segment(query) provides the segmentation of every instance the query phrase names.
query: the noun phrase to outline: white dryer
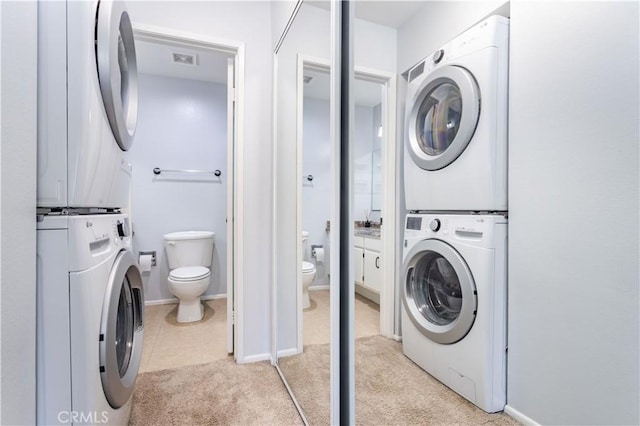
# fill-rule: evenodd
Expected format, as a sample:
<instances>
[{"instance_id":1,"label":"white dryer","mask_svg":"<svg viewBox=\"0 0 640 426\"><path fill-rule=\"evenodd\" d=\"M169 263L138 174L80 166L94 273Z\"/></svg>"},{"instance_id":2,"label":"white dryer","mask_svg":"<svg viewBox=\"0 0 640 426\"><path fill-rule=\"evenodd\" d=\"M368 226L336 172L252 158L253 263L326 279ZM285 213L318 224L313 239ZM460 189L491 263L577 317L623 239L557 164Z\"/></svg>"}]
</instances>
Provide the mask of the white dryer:
<instances>
[{"instance_id":1,"label":"white dryer","mask_svg":"<svg viewBox=\"0 0 640 426\"><path fill-rule=\"evenodd\" d=\"M408 79L405 127L405 179L406 209L412 211L507 211L507 124L508 90L508 47L509 19L499 16L492 16L460 35L408 71Z\"/></svg>"},{"instance_id":2,"label":"white dryer","mask_svg":"<svg viewBox=\"0 0 640 426\"><path fill-rule=\"evenodd\" d=\"M503 411L506 401L506 333L507 271L506 264L507 242L507 219L502 215L441 215L435 214L419 215L409 214L406 219L401 321L404 353L424 370L486 412Z\"/></svg>"},{"instance_id":3,"label":"white dryer","mask_svg":"<svg viewBox=\"0 0 640 426\"><path fill-rule=\"evenodd\" d=\"M131 146L136 127L138 99L137 70L133 31L128 13L121 2L106 0L88 0L84 1L38 1L38 207L118 208L128 205L131 177L131 166L123 154Z\"/></svg>"},{"instance_id":4,"label":"white dryer","mask_svg":"<svg viewBox=\"0 0 640 426\"><path fill-rule=\"evenodd\" d=\"M140 273L131 250L131 233L126 215L113 214L78 216L41 216L37 225L37 422L40 425L67 424L127 424L130 415L131 397L141 361L143 345L144 315L144 297Z\"/></svg>"}]
</instances>

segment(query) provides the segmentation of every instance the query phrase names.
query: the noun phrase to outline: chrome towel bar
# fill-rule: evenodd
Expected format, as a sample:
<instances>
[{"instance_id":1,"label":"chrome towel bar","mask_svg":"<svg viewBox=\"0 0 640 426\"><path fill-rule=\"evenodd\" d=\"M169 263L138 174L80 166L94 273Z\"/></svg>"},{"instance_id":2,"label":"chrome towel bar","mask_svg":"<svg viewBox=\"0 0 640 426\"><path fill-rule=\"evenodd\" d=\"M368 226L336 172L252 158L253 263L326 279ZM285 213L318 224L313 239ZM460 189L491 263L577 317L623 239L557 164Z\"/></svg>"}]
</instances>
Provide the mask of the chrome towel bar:
<instances>
[{"instance_id":1,"label":"chrome towel bar","mask_svg":"<svg viewBox=\"0 0 640 426\"><path fill-rule=\"evenodd\" d=\"M179 173L202 174L212 174L216 176L217 177L221 176L222 172L218 169L214 171L194 170L179 170L161 169L157 167L152 170L155 175L159 175L164 172L173 173Z\"/></svg>"}]
</instances>

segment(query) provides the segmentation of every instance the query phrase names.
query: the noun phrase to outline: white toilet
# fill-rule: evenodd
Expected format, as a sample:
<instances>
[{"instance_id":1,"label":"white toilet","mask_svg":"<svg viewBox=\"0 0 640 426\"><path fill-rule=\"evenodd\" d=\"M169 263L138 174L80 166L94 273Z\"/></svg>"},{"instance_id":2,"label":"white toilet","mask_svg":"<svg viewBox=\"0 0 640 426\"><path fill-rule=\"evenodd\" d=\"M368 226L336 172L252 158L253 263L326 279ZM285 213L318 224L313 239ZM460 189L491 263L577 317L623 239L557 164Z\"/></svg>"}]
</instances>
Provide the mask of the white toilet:
<instances>
[{"instance_id":1,"label":"white toilet","mask_svg":"<svg viewBox=\"0 0 640 426\"><path fill-rule=\"evenodd\" d=\"M179 299L177 322L184 323L202 320L204 311L200 297L207 289L210 283L210 272L214 243L214 233L209 231L187 231L185 232L175 232L164 235L165 246L170 273L168 279L169 290Z\"/></svg>"},{"instance_id":2,"label":"white toilet","mask_svg":"<svg viewBox=\"0 0 640 426\"><path fill-rule=\"evenodd\" d=\"M306 309L310 307L309 287L313 282L315 278L316 274L316 268L314 264L310 262L303 260L302 265L302 273L303 295L303 309ZM303 258L306 257L309 234L310 233L306 231L302 231L303 253L304 253Z\"/></svg>"}]
</instances>

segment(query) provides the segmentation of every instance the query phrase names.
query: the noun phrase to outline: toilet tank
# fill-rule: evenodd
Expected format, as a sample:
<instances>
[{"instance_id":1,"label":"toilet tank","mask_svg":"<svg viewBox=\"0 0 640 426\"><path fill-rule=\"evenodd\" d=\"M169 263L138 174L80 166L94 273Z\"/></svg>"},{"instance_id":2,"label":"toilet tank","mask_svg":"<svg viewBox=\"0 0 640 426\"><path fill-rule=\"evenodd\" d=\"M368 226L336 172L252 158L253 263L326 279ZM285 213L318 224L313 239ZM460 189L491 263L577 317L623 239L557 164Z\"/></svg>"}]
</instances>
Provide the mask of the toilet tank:
<instances>
[{"instance_id":1,"label":"toilet tank","mask_svg":"<svg viewBox=\"0 0 640 426\"><path fill-rule=\"evenodd\" d=\"M201 266L210 267L212 262L212 255L214 244L214 232L208 231L185 231L183 232L177 232L166 234L164 236L165 247L167 254L168 265L171 270L181 267L192 266Z\"/></svg>"}]
</instances>

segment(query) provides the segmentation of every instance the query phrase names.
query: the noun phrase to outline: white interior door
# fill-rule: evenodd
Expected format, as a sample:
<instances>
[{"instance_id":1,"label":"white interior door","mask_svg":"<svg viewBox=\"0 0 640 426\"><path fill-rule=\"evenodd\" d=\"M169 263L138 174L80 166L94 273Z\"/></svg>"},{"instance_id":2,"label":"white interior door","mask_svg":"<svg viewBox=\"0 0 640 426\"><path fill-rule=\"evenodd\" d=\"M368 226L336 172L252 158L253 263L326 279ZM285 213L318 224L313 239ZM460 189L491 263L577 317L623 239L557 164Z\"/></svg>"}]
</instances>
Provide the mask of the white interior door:
<instances>
[{"instance_id":1,"label":"white interior door","mask_svg":"<svg viewBox=\"0 0 640 426\"><path fill-rule=\"evenodd\" d=\"M234 353L234 360L236 356L234 351L235 331L234 286L234 249L235 245L234 236L234 213L235 173L234 169L235 155L235 96L235 58L228 59L227 98L227 168L228 172L227 185L227 281L227 353Z\"/></svg>"}]
</instances>

